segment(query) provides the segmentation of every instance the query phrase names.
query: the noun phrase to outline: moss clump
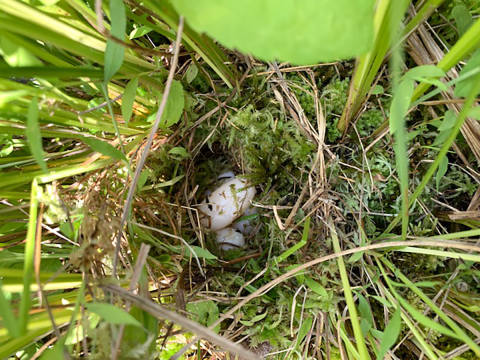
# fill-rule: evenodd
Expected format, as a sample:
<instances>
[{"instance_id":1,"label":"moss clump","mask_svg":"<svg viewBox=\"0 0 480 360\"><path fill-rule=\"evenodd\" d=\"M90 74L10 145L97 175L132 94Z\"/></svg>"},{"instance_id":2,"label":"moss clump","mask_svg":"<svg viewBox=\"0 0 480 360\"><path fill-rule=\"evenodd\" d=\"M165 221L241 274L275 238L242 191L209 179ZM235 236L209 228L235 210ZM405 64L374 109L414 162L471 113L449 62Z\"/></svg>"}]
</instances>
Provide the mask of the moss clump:
<instances>
[{"instance_id":1,"label":"moss clump","mask_svg":"<svg viewBox=\"0 0 480 360\"><path fill-rule=\"evenodd\" d=\"M385 120L381 110L374 108L362 113L358 120L356 124L357 129L361 137L366 137L372 134Z\"/></svg>"},{"instance_id":2,"label":"moss clump","mask_svg":"<svg viewBox=\"0 0 480 360\"><path fill-rule=\"evenodd\" d=\"M304 111L307 118L312 119L316 117L315 103L313 94L311 86L305 82L301 76L297 73L291 73L287 74L286 78L291 84L290 89L295 95L299 103Z\"/></svg>"},{"instance_id":3,"label":"moss clump","mask_svg":"<svg viewBox=\"0 0 480 360\"><path fill-rule=\"evenodd\" d=\"M230 119L231 126L228 135L223 138L223 142L232 153L244 167L250 178L254 183L259 184L267 182L267 188L275 183L278 190L285 186L290 190L295 180L299 180L308 169L313 160L311 156L315 145L305 137L294 122L287 120L277 108L268 108L261 110L254 110L253 106L248 106Z\"/></svg>"},{"instance_id":4,"label":"moss clump","mask_svg":"<svg viewBox=\"0 0 480 360\"><path fill-rule=\"evenodd\" d=\"M337 128L339 118L342 113L348 99L349 81L349 77L342 80L334 77L329 84L325 86L321 92L321 98L324 111L327 119L326 132L326 139L328 143L334 143L341 138L342 134ZM285 77L291 84L290 89L295 95L306 115L308 119L313 122L316 117L315 101L313 92L310 84L306 83L302 77L296 73L291 73ZM317 87L322 86L316 84Z\"/></svg>"},{"instance_id":5,"label":"moss clump","mask_svg":"<svg viewBox=\"0 0 480 360\"><path fill-rule=\"evenodd\" d=\"M326 85L322 92L322 98L325 102L325 108L328 117L329 114L334 114L340 116L342 113L348 99L348 92L350 79L348 78L343 80L335 79L330 84Z\"/></svg>"},{"instance_id":6,"label":"moss clump","mask_svg":"<svg viewBox=\"0 0 480 360\"><path fill-rule=\"evenodd\" d=\"M326 116L327 123L326 130L326 138L328 143L334 143L341 138L342 134L337 128L338 122L348 99L349 78L342 80L336 79L327 85L325 87L322 92L322 99L324 102L324 109Z\"/></svg>"}]
</instances>

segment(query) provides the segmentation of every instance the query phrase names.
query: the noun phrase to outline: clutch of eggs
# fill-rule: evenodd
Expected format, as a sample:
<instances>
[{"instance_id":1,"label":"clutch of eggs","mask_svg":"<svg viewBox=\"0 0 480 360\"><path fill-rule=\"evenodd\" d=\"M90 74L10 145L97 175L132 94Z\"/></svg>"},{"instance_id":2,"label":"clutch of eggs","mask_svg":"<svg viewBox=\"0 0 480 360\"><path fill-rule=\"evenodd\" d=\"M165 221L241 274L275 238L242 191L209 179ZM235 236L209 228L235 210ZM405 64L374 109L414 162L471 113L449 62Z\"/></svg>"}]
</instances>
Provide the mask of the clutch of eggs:
<instances>
[{"instance_id":1,"label":"clutch of eggs","mask_svg":"<svg viewBox=\"0 0 480 360\"><path fill-rule=\"evenodd\" d=\"M202 225L209 228L217 233L217 242L223 250L227 250L245 245L245 241L243 233L247 234L252 231L252 227L249 221L241 221L234 223L235 220L243 215L250 215L256 213L256 209L250 207L252 201L256 193L255 188L250 186L246 180L235 177L233 172L228 172L219 176L220 186L210 194L206 196L206 198L199 206L201 217L200 221ZM233 222L234 224L230 227Z\"/></svg>"}]
</instances>

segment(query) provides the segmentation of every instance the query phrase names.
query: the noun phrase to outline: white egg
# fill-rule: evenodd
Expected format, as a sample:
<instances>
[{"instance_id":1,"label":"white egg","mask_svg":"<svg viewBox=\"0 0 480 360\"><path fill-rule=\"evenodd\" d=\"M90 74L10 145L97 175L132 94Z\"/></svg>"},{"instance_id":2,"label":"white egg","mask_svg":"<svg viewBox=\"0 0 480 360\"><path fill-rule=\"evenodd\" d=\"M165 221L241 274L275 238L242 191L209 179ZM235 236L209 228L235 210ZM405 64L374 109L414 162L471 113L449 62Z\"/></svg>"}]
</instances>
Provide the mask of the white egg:
<instances>
[{"instance_id":1,"label":"white egg","mask_svg":"<svg viewBox=\"0 0 480 360\"><path fill-rule=\"evenodd\" d=\"M228 226L237 218L243 214L245 210L249 207L255 195L256 191L254 187L250 187L245 179L234 178L218 188L199 205L199 209L201 216L201 224L215 231L222 229Z\"/></svg>"},{"instance_id":2,"label":"white egg","mask_svg":"<svg viewBox=\"0 0 480 360\"><path fill-rule=\"evenodd\" d=\"M217 234L216 241L219 245L222 250L228 250L237 248L245 246L245 240L243 234L239 230L231 228L225 228L218 231Z\"/></svg>"},{"instance_id":3,"label":"white egg","mask_svg":"<svg viewBox=\"0 0 480 360\"><path fill-rule=\"evenodd\" d=\"M233 179L235 176L233 171L226 171L218 176L217 179L218 181L227 180Z\"/></svg>"},{"instance_id":4,"label":"white egg","mask_svg":"<svg viewBox=\"0 0 480 360\"><path fill-rule=\"evenodd\" d=\"M245 235L250 235L252 232L255 226L254 225L254 219L249 219L251 220L242 220L236 221L232 224L232 228L238 229L239 230ZM256 214L258 214L258 211L256 207L250 206L245 211L242 215L241 217L248 216Z\"/></svg>"}]
</instances>

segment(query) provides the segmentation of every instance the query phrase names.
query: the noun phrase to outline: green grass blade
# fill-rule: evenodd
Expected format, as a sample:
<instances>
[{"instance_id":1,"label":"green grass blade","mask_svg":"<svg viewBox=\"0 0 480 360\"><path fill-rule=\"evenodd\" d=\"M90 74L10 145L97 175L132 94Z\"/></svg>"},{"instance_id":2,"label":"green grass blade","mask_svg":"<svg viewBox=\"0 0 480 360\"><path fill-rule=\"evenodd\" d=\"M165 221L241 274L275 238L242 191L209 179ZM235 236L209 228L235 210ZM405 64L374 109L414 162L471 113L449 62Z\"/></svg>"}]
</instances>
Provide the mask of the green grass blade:
<instances>
[{"instance_id":1,"label":"green grass blade","mask_svg":"<svg viewBox=\"0 0 480 360\"><path fill-rule=\"evenodd\" d=\"M125 56L125 49L123 45L115 42L111 39L108 39L105 54L105 83L107 83L116 73L121 67ZM126 9L123 0L110 0L111 22L111 35L119 40L124 41L126 28Z\"/></svg>"},{"instance_id":2,"label":"green grass blade","mask_svg":"<svg viewBox=\"0 0 480 360\"><path fill-rule=\"evenodd\" d=\"M103 73L100 69L77 67L33 67L14 67L0 66L0 77L15 77L26 78L37 77L48 78L52 77L57 78L69 78L86 77L95 79L96 78L103 78Z\"/></svg>"},{"instance_id":3,"label":"green grass blade","mask_svg":"<svg viewBox=\"0 0 480 360\"><path fill-rule=\"evenodd\" d=\"M101 88L103 94L106 101L108 110L110 114L113 125L115 129L115 132L119 141L121 151L124 156L126 156L126 154L123 142L121 135L121 132L119 127L113 110L112 103L108 94L108 90L107 83L106 80Z\"/></svg>"},{"instance_id":4,"label":"green grass blade","mask_svg":"<svg viewBox=\"0 0 480 360\"><path fill-rule=\"evenodd\" d=\"M402 200L402 209L401 213L402 221L402 239L405 240L406 238L408 227L408 184L409 176L408 178L407 136L405 126L405 117L408 111L412 94L414 90L414 85L413 81L409 79L405 79L396 88L390 111L390 131L395 139L394 147L398 176L399 176Z\"/></svg>"},{"instance_id":5,"label":"green grass blade","mask_svg":"<svg viewBox=\"0 0 480 360\"><path fill-rule=\"evenodd\" d=\"M32 171L20 173L12 173L0 174L0 188L4 188L11 185L20 186L23 184L31 182L33 179L37 178L39 184L45 183L80 174L85 173L99 169L112 163L112 160L99 160L87 166L81 166L75 165L62 167L59 169L52 169L47 175L42 171Z\"/></svg>"},{"instance_id":6,"label":"green grass blade","mask_svg":"<svg viewBox=\"0 0 480 360\"><path fill-rule=\"evenodd\" d=\"M188 46L189 46L203 58L222 79L226 83L228 87L232 88L236 82L235 73L224 63L228 61L226 57L223 53L213 41L207 40L207 36L201 36L188 27L187 25L184 30L183 39ZM173 30L177 31L179 16L168 2L159 2L151 0L145 0L144 3L147 6L157 14L161 16L162 20L170 26Z\"/></svg>"},{"instance_id":7,"label":"green grass blade","mask_svg":"<svg viewBox=\"0 0 480 360\"><path fill-rule=\"evenodd\" d=\"M48 168L44 159L44 154L41 134L38 123L38 119L39 115L37 98L35 97L31 102L28 113L27 127L26 128L25 134L28 140L28 142L31 153L42 170L46 173L48 172Z\"/></svg>"},{"instance_id":8,"label":"green grass blade","mask_svg":"<svg viewBox=\"0 0 480 360\"><path fill-rule=\"evenodd\" d=\"M401 249L397 249L397 251L411 253L416 253L426 255L431 255L435 256L456 259L461 259L467 261L480 262L480 255L464 253L451 252L447 251L428 249L420 249L412 247L406 247Z\"/></svg>"},{"instance_id":9,"label":"green grass blade","mask_svg":"<svg viewBox=\"0 0 480 360\"><path fill-rule=\"evenodd\" d=\"M32 321L27 332L19 337L13 338L6 342L0 345L0 359L7 359L9 356L33 343L37 339L40 337L44 337L52 332L52 324L46 313L44 313L32 320ZM62 310L53 312L54 317L57 324L67 324L70 320L72 311L63 309Z\"/></svg>"},{"instance_id":10,"label":"green grass blade","mask_svg":"<svg viewBox=\"0 0 480 360\"><path fill-rule=\"evenodd\" d=\"M122 99L122 116L127 127L133 111L134 103L138 85L138 78L136 77L129 82L124 91Z\"/></svg>"},{"instance_id":11,"label":"green grass blade","mask_svg":"<svg viewBox=\"0 0 480 360\"><path fill-rule=\"evenodd\" d=\"M19 324L20 332L23 336L26 332L29 319L29 312L31 308L31 300L30 285L32 281L33 275L34 256L37 222L37 215L38 197L39 189L37 180L34 179L31 186L30 207L28 229L25 247L25 258L23 274L23 292L20 304L19 319Z\"/></svg>"},{"instance_id":12,"label":"green grass blade","mask_svg":"<svg viewBox=\"0 0 480 360\"><path fill-rule=\"evenodd\" d=\"M350 122L357 114L362 104L366 101L374 80L377 75L380 68L385 61L385 57L394 39L394 35L411 0L399 0L395 1L385 0L379 2L374 19L375 23L376 36L373 49L370 53L360 57L357 62L349 93L349 97L348 102L337 125L338 130L342 132L346 131Z\"/></svg>"},{"instance_id":13,"label":"green grass blade","mask_svg":"<svg viewBox=\"0 0 480 360\"><path fill-rule=\"evenodd\" d=\"M111 158L128 162L128 161L124 154L116 148L107 142L94 138L89 137L84 139L84 142L93 150Z\"/></svg>"},{"instance_id":14,"label":"green grass blade","mask_svg":"<svg viewBox=\"0 0 480 360\"><path fill-rule=\"evenodd\" d=\"M401 327L401 311L399 306L395 311L384 331L379 351L377 355L377 360L383 360L385 355L388 351L395 343L400 333Z\"/></svg>"},{"instance_id":15,"label":"green grass blade","mask_svg":"<svg viewBox=\"0 0 480 360\"><path fill-rule=\"evenodd\" d=\"M310 224L311 218L309 215L305 221L302 237L301 241L296 244L276 258L275 261L277 264L283 261L291 255L307 244L309 230L310 228Z\"/></svg>"},{"instance_id":16,"label":"green grass blade","mask_svg":"<svg viewBox=\"0 0 480 360\"><path fill-rule=\"evenodd\" d=\"M480 74L476 74L476 81L470 92L469 96L466 100L458 116L455 124L439 152L433 163L429 168L427 172L423 177L422 180L409 200L409 208L410 208L433 176L436 172L442 160L447 154L452 144L455 140L469 112L475 101L476 96L480 90ZM389 233L401 219L401 213L390 224L384 232L385 233Z\"/></svg>"},{"instance_id":17,"label":"green grass blade","mask_svg":"<svg viewBox=\"0 0 480 360\"><path fill-rule=\"evenodd\" d=\"M56 19L41 11L28 5L15 0L0 0L0 10L12 16L6 17L0 22L0 28L20 34L37 40L42 39L79 55L83 55L92 60L104 64L104 53L106 49L106 42L85 33L61 21ZM155 70L156 66L131 54L127 53L124 60L135 67L139 66L145 69ZM128 73L127 66L122 67L121 73Z\"/></svg>"},{"instance_id":18,"label":"green grass blade","mask_svg":"<svg viewBox=\"0 0 480 360\"><path fill-rule=\"evenodd\" d=\"M477 20L470 28L455 44L436 66L446 72L449 70L459 62L464 59L476 49L480 43L480 20ZM420 83L415 90L411 100L414 101L420 97L432 84Z\"/></svg>"},{"instance_id":19,"label":"green grass blade","mask_svg":"<svg viewBox=\"0 0 480 360\"><path fill-rule=\"evenodd\" d=\"M382 262L391 270L395 273L396 276L418 296L424 301L426 305L436 313L455 333L454 337L455 337L467 344L476 354L478 356L480 356L480 346L475 343L453 320L449 317L423 292L403 274L389 261L385 258L381 258ZM417 318L418 322L421 320Z\"/></svg>"},{"instance_id":20,"label":"green grass blade","mask_svg":"<svg viewBox=\"0 0 480 360\"><path fill-rule=\"evenodd\" d=\"M6 327L9 333L10 337L14 338L20 335L19 325L15 317L9 302L5 296L4 291L3 284L0 279L0 313L2 320L3 325Z\"/></svg>"},{"instance_id":21,"label":"green grass blade","mask_svg":"<svg viewBox=\"0 0 480 360\"><path fill-rule=\"evenodd\" d=\"M399 303L395 301L395 296L390 293L387 288L382 286L384 292L389 302L395 305L395 308L400 310L402 319L407 326L410 330L419 344L421 348L425 352L429 359L435 360L439 359L438 358L435 353L431 347L426 341L425 337L420 331L410 320L408 316L401 311L401 307ZM377 258L376 260L379 268L383 276L388 283L389 280L384 268L381 264ZM389 288L391 285L389 283Z\"/></svg>"},{"instance_id":22,"label":"green grass blade","mask_svg":"<svg viewBox=\"0 0 480 360\"><path fill-rule=\"evenodd\" d=\"M348 276L343 257L339 257L337 261L340 273L346 301L355 338L357 344L357 348L361 359L371 359L365 343L365 338L362 331L357 313L356 305L355 304L349 282ZM336 253L341 251L338 238L335 230L331 227L331 234L333 242L334 250Z\"/></svg>"},{"instance_id":23,"label":"green grass blade","mask_svg":"<svg viewBox=\"0 0 480 360\"><path fill-rule=\"evenodd\" d=\"M421 8L417 10L417 14L411 19L405 27L402 32L402 40L406 39L417 27L421 24L440 6L446 1L444 0L428 0L423 3Z\"/></svg>"}]
</instances>

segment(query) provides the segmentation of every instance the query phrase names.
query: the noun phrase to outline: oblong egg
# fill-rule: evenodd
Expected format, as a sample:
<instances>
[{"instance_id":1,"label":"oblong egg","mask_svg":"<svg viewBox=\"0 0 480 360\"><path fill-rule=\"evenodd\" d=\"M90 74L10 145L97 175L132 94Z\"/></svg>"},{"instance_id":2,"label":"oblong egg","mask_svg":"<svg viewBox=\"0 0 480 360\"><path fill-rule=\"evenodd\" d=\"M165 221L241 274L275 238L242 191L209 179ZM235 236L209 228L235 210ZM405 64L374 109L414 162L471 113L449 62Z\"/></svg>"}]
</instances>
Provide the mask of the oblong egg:
<instances>
[{"instance_id":1,"label":"oblong egg","mask_svg":"<svg viewBox=\"0 0 480 360\"><path fill-rule=\"evenodd\" d=\"M244 235L250 235L254 229L255 225L255 223L254 219L244 220L239 220L235 221L231 226L232 228L240 230ZM243 217L258 214L258 211L256 207L250 206L245 211L240 218Z\"/></svg>"},{"instance_id":2,"label":"oblong egg","mask_svg":"<svg viewBox=\"0 0 480 360\"><path fill-rule=\"evenodd\" d=\"M215 231L222 229L228 226L237 218L243 214L245 210L249 207L256 193L255 188L249 186L246 180L237 178L233 178L219 187L199 205L199 209L201 216L201 224Z\"/></svg>"},{"instance_id":3,"label":"oblong egg","mask_svg":"<svg viewBox=\"0 0 480 360\"><path fill-rule=\"evenodd\" d=\"M228 250L237 248L245 246L245 240L243 234L239 230L231 228L225 228L218 231L217 234L216 241L219 245L222 250Z\"/></svg>"}]
</instances>

